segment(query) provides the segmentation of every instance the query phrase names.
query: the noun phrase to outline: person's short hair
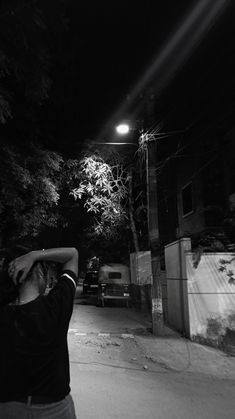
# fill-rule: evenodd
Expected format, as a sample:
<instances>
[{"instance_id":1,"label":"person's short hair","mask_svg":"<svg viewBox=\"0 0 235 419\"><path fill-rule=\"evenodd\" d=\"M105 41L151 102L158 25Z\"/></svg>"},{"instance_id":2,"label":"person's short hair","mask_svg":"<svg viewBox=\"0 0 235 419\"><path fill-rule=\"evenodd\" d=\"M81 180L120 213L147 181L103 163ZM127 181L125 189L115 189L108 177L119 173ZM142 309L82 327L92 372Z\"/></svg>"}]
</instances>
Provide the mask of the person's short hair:
<instances>
[{"instance_id":1,"label":"person's short hair","mask_svg":"<svg viewBox=\"0 0 235 419\"><path fill-rule=\"evenodd\" d=\"M32 267L27 276L24 282L31 281L38 285L38 288L41 295L44 294L47 284L47 275L48 267L46 263L42 262L36 262Z\"/></svg>"}]
</instances>

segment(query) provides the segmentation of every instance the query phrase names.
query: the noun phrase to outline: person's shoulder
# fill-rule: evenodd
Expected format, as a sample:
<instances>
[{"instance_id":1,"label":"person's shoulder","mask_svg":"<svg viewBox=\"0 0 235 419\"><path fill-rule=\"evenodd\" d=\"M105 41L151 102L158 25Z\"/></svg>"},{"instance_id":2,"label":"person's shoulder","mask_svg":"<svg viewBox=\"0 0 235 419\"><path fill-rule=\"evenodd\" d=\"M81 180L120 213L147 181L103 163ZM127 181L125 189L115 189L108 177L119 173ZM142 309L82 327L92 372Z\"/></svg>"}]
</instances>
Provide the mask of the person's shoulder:
<instances>
[{"instance_id":1,"label":"person's shoulder","mask_svg":"<svg viewBox=\"0 0 235 419\"><path fill-rule=\"evenodd\" d=\"M74 286L76 289L78 279L75 273L71 270L66 269L68 270L63 270L60 276L61 279L68 279Z\"/></svg>"},{"instance_id":2,"label":"person's shoulder","mask_svg":"<svg viewBox=\"0 0 235 419\"><path fill-rule=\"evenodd\" d=\"M77 277L75 273L71 270L62 270L57 279L56 285L52 288L46 296L46 301L52 302L53 301L59 301L62 297L66 299L71 297L72 298L73 298L76 291L77 283Z\"/></svg>"}]
</instances>

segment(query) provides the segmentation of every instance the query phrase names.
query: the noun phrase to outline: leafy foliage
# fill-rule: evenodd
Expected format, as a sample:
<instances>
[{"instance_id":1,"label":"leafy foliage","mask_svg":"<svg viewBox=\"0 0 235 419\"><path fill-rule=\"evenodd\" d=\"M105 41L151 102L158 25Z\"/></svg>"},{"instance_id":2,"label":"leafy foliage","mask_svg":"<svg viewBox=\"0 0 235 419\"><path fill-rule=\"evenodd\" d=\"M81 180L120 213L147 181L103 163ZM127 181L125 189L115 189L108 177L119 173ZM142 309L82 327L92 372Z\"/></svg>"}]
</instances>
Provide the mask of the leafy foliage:
<instances>
[{"instance_id":1,"label":"leafy foliage","mask_svg":"<svg viewBox=\"0 0 235 419\"><path fill-rule=\"evenodd\" d=\"M87 155L84 156L80 162L79 177L79 186L74 188L70 194L77 200L81 200L88 213L93 214L93 224L90 229L91 236L102 236L107 239L118 236L118 231L125 223L128 217L124 203L127 197L128 191L128 174L121 164L110 165L98 154Z\"/></svg>"},{"instance_id":2,"label":"leafy foliage","mask_svg":"<svg viewBox=\"0 0 235 419\"><path fill-rule=\"evenodd\" d=\"M219 260L220 266L218 269L220 272L224 272L228 278L228 279L229 284L231 284L235 285L235 274L233 270L228 268L227 264L228 265L232 263L230 262L233 262L235 258L234 257L229 260L221 259Z\"/></svg>"},{"instance_id":3,"label":"leafy foliage","mask_svg":"<svg viewBox=\"0 0 235 419\"><path fill-rule=\"evenodd\" d=\"M55 226L57 222L58 216L55 211L55 207L58 205L59 199L60 171L63 163L63 159L59 154L45 150L42 147L31 144L24 148L23 150L12 146L2 145L0 151L1 155L0 162L0 211L1 221L0 230L3 235L13 238L27 236L35 237L45 225L50 226Z\"/></svg>"}]
</instances>

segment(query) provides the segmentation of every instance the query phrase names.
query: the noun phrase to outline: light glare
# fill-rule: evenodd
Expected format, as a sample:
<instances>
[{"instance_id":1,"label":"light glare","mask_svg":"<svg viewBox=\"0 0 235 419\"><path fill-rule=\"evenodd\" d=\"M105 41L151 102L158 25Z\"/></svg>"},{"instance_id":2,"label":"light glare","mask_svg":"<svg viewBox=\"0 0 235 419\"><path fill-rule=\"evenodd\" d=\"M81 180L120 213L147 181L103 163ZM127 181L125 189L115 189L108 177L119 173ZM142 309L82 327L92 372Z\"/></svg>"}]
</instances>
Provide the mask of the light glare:
<instances>
[{"instance_id":1,"label":"light glare","mask_svg":"<svg viewBox=\"0 0 235 419\"><path fill-rule=\"evenodd\" d=\"M116 128L117 133L123 135L129 133L130 129L129 125L124 123L123 124L119 124Z\"/></svg>"}]
</instances>

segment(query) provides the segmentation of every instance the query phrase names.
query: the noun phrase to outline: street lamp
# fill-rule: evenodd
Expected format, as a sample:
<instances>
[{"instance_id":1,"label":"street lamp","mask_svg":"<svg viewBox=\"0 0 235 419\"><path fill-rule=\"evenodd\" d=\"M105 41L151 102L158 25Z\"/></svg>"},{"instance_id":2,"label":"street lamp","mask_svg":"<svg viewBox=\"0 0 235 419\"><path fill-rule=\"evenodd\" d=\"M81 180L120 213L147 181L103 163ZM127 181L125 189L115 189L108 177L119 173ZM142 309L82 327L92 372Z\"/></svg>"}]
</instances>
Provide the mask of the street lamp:
<instances>
[{"instance_id":1,"label":"street lamp","mask_svg":"<svg viewBox=\"0 0 235 419\"><path fill-rule=\"evenodd\" d=\"M125 135L129 133L130 129L130 127L128 123L123 123L125 122L118 124L115 128L117 133L120 135Z\"/></svg>"}]
</instances>

